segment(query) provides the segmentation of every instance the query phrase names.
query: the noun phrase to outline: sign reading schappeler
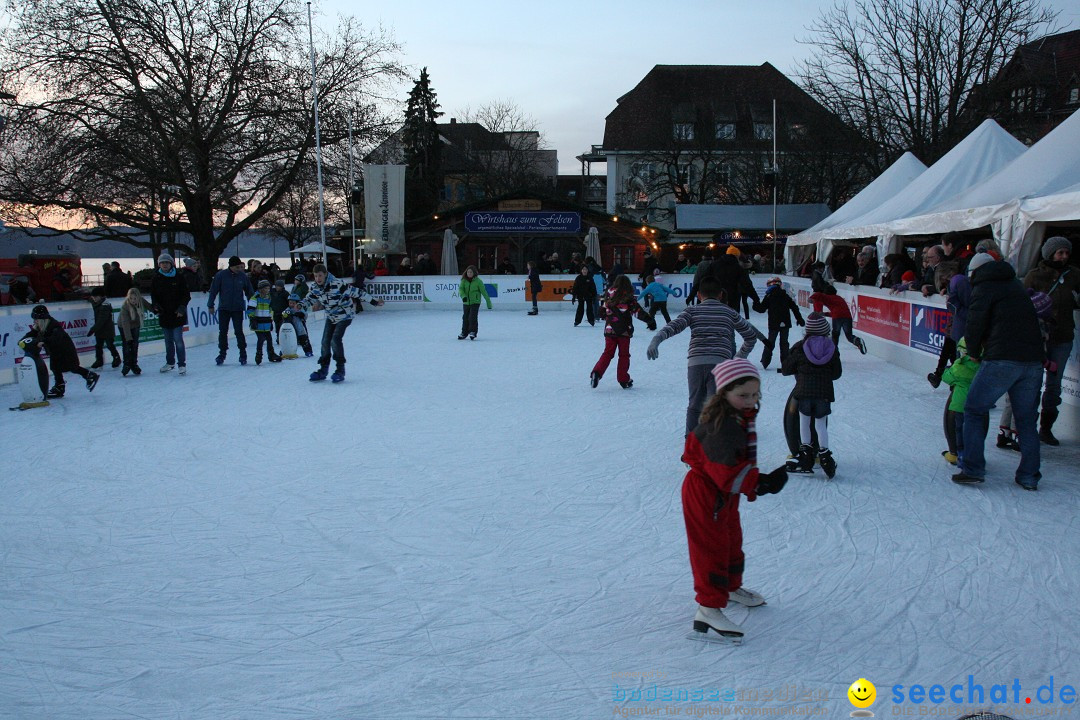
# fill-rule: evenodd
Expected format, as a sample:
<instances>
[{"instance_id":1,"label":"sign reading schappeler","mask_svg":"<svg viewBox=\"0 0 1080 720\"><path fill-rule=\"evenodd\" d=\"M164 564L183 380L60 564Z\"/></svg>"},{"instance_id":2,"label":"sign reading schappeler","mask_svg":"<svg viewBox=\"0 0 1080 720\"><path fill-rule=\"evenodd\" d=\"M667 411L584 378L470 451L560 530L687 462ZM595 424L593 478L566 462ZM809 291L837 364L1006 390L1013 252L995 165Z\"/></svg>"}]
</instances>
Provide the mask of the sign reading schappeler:
<instances>
[{"instance_id":1,"label":"sign reading schappeler","mask_svg":"<svg viewBox=\"0 0 1080 720\"><path fill-rule=\"evenodd\" d=\"M572 233L580 232L581 218L579 212L467 212L464 218L467 232L549 232Z\"/></svg>"}]
</instances>

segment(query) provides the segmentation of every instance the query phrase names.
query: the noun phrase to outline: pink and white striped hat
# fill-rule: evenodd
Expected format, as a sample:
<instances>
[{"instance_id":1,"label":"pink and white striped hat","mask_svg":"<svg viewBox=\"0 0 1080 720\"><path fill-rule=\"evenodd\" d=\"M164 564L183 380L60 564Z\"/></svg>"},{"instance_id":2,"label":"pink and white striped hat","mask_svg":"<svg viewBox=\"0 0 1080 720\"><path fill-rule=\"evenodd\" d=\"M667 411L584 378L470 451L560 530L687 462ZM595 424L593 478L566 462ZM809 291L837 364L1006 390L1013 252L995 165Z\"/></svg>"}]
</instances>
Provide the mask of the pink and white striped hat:
<instances>
[{"instance_id":1,"label":"pink and white striped hat","mask_svg":"<svg viewBox=\"0 0 1080 720\"><path fill-rule=\"evenodd\" d=\"M718 392L722 389L736 380L747 377L760 380L760 375L755 365L749 360L741 358L735 358L718 363L712 370Z\"/></svg>"}]
</instances>

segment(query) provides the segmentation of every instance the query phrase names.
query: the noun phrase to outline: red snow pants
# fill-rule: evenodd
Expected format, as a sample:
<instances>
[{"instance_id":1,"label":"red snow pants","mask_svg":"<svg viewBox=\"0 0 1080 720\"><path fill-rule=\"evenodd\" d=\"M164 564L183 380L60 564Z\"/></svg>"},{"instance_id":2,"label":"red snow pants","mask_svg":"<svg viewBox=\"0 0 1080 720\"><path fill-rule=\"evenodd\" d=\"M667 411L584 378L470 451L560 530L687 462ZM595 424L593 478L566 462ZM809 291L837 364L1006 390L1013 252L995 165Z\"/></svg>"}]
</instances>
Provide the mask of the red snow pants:
<instances>
[{"instance_id":1,"label":"red snow pants","mask_svg":"<svg viewBox=\"0 0 1080 720\"><path fill-rule=\"evenodd\" d=\"M614 356L617 348L619 355L617 366L617 379L621 384L630 380L629 372L630 360L630 337L605 336L605 347L604 351L592 370L602 377Z\"/></svg>"},{"instance_id":2,"label":"red snow pants","mask_svg":"<svg viewBox=\"0 0 1080 720\"><path fill-rule=\"evenodd\" d=\"M686 476L682 489L683 508L696 600L702 606L716 608L727 607L729 592L741 587L745 560L742 545L742 535L739 511L739 495L722 492L701 474L691 471Z\"/></svg>"}]
</instances>

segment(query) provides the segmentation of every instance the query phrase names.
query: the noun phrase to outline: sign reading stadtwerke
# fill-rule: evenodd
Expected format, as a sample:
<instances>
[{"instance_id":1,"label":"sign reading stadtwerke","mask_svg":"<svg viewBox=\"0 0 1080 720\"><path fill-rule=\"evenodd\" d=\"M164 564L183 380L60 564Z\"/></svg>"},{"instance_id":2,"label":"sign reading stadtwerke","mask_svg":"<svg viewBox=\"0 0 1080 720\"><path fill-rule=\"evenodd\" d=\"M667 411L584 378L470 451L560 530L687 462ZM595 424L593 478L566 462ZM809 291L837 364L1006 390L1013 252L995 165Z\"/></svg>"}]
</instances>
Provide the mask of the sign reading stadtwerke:
<instances>
[{"instance_id":1,"label":"sign reading stadtwerke","mask_svg":"<svg viewBox=\"0 0 1080 720\"><path fill-rule=\"evenodd\" d=\"M467 212L464 218L467 232L549 232L572 233L580 232L581 218L579 212Z\"/></svg>"}]
</instances>

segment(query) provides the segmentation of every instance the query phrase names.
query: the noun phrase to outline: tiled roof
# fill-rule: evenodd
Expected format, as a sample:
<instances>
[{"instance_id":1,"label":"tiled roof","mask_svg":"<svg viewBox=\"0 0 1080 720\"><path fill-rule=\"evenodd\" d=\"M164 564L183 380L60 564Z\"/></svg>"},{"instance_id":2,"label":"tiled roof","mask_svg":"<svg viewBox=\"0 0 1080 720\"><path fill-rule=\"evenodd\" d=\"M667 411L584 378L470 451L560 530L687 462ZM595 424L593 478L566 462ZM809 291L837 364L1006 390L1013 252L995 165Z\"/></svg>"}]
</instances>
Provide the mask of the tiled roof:
<instances>
[{"instance_id":1,"label":"tiled roof","mask_svg":"<svg viewBox=\"0 0 1080 720\"><path fill-rule=\"evenodd\" d=\"M607 116L603 146L605 150L638 151L658 150L671 146L673 139L673 123L692 122L701 118L712 123L735 121L736 125L735 139L728 147L735 149L760 146L764 141L754 141L753 124L772 122L772 100L777 99L778 124L808 123L844 134L849 132L840 121L771 64L765 63L759 66L683 65L657 65L629 92L618 99L617 107ZM713 127L707 127L694 132L713 132ZM777 134L782 142L783 132Z\"/></svg>"}]
</instances>

